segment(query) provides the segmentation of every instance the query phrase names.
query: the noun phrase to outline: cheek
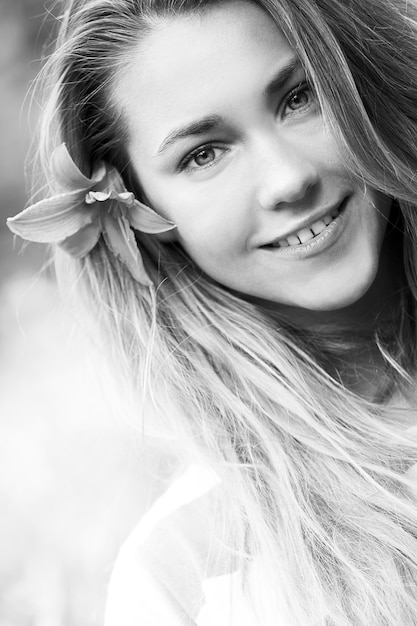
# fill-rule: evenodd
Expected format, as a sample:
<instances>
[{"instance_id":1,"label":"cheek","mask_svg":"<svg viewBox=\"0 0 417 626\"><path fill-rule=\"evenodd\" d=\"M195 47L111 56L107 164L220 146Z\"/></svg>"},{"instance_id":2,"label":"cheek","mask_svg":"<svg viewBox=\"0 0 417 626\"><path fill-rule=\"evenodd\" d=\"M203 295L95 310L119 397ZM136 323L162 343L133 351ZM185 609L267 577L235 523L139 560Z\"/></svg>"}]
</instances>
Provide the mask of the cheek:
<instances>
[{"instance_id":1,"label":"cheek","mask_svg":"<svg viewBox=\"0 0 417 626\"><path fill-rule=\"evenodd\" d=\"M378 249L382 246L386 231L391 211L392 203L392 199L389 197L377 191L369 191L370 195L371 209L366 217L369 225L365 225L373 234L374 243Z\"/></svg>"},{"instance_id":2,"label":"cheek","mask_svg":"<svg viewBox=\"0 0 417 626\"><path fill-rule=\"evenodd\" d=\"M234 260L245 252L247 239L245 229L239 227L234 221L211 219L206 216L202 216L197 220L193 219L177 220L178 234L178 240L193 259L205 270L213 267L224 266L225 264Z\"/></svg>"},{"instance_id":3,"label":"cheek","mask_svg":"<svg viewBox=\"0 0 417 626\"><path fill-rule=\"evenodd\" d=\"M247 250L249 236L253 229L252 219L253 215L246 199L232 194L222 193L218 187L215 196L209 193L187 194L179 194L174 199L172 195L165 198L164 206L167 216L177 224L177 238L184 248L196 262L202 264L203 260L209 261L211 265L217 265L231 259L235 259Z\"/></svg>"}]
</instances>

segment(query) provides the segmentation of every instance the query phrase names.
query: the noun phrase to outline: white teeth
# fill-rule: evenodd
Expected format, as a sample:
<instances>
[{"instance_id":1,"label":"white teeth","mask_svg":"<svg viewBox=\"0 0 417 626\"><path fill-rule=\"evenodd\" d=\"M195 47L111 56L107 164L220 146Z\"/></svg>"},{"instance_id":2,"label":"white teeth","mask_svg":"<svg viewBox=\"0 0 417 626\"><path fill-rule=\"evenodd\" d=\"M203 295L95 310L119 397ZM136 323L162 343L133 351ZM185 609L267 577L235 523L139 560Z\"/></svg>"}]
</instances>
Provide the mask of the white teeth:
<instances>
[{"instance_id":1,"label":"white teeth","mask_svg":"<svg viewBox=\"0 0 417 626\"><path fill-rule=\"evenodd\" d=\"M313 224L308 228L304 228L294 234L289 236L285 239L272 243L273 247L286 247L299 245L309 241L322 232L333 220L340 212L336 209Z\"/></svg>"},{"instance_id":2,"label":"white teeth","mask_svg":"<svg viewBox=\"0 0 417 626\"><path fill-rule=\"evenodd\" d=\"M288 240L289 245L297 245L301 243L298 237L299 236L293 235L289 235L291 236L287 237L287 242Z\"/></svg>"},{"instance_id":3,"label":"white teeth","mask_svg":"<svg viewBox=\"0 0 417 626\"><path fill-rule=\"evenodd\" d=\"M301 243L304 243L309 240L311 239L316 235L310 229L304 228L297 233L298 238L300 239Z\"/></svg>"},{"instance_id":4,"label":"white teeth","mask_svg":"<svg viewBox=\"0 0 417 626\"><path fill-rule=\"evenodd\" d=\"M330 218L330 221L326 223L324 220L320 220L312 225L311 228L315 235L317 235L321 233L332 220L332 218Z\"/></svg>"}]
</instances>

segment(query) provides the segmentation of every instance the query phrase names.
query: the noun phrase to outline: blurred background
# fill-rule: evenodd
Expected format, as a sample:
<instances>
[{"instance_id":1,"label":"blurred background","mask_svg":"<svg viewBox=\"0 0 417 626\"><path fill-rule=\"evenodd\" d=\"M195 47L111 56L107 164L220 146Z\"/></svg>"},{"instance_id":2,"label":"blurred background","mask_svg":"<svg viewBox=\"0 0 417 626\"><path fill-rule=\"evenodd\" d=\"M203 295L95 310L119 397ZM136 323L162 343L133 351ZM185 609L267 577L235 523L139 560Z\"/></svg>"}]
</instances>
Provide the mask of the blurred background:
<instances>
[{"instance_id":1,"label":"blurred background","mask_svg":"<svg viewBox=\"0 0 417 626\"><path fill-rule=\"evenodd\" d=\"M21 211L28 199L24 168L25 158L36 123L36 109L29 115L28 90L38 70L42 50L56 28L56 17L65 3L45 0L0 0L0 490L0 626L93 626L102 624L107 583L118 547L146 509L150 496L147 477L130 428L117 413L97 371L98 365L89 358L88 343L60 301L51 271L41 270L47 260L42 246L31 244L21 253L21 242L13 239L5 224L6 217Z\"/></svg>"}]
</instances>

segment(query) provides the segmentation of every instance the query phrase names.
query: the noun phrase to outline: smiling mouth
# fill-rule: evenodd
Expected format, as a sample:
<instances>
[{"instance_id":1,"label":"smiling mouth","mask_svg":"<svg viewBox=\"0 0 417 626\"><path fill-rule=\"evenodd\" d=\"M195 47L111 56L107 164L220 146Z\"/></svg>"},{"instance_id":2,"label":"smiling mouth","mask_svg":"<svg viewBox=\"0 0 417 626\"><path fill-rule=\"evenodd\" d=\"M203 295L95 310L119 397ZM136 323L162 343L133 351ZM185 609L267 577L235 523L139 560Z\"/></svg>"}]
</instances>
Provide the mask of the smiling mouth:
<instances>
[{"instance_id":1,"label":"smiling mouth","mask_svg":"<svg viewBox=\"0 0 417 626\"><path fill-rule=\"evenodd\" d=\"M345 206L345 202L342 202L339 206L331 211L320 219L313 223L311 226L305 227L280 240L276 240L269 244L262 246L264 248L281 248L296 247L313 241L320 236L323 232L342 212Z\"/></svg>"}]
</instances>

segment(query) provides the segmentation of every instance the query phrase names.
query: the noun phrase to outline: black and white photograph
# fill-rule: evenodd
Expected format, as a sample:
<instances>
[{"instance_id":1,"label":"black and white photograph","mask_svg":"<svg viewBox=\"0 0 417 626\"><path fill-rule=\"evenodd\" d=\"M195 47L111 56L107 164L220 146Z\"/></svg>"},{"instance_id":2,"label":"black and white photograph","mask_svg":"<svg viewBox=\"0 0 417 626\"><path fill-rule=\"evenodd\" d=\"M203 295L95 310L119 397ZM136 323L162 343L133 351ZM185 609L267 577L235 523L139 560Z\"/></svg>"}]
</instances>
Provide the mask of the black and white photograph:
<instances>
[{"instance_id":1,"label":"black and white photograph","mask_svg":"<svg viewBox=\"0 0 417 626\"><path fill-rule=\"evenodd\" d=\"M0 346L0 626L417 626L417 0L0 0Z\"/></svg>"}]
</instances>

